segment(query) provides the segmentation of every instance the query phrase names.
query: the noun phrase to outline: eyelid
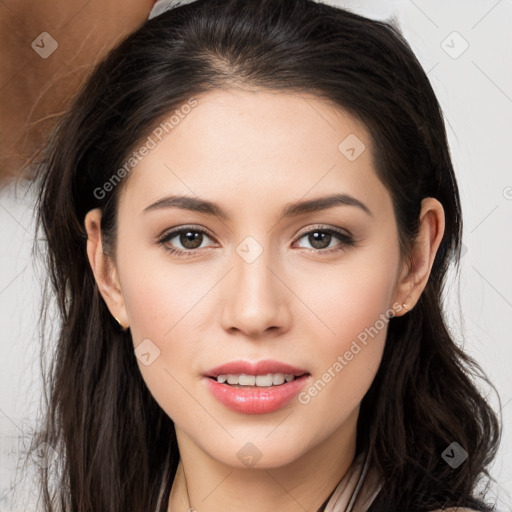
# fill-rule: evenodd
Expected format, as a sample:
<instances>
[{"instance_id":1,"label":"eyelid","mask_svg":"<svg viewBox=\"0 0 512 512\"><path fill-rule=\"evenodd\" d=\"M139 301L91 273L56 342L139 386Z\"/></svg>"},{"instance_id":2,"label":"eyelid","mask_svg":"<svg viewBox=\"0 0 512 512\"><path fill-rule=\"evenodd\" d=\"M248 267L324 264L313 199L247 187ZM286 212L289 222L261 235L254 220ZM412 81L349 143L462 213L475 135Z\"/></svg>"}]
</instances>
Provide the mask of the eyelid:
<instances>
[{"instance_id":1,"label":"eyelid","mask_svg":"<svg viewBox=\"0 0 512 512\"><path fill-rule=\"evenodd\" d=\"M214 240L216 240L214 236L205 228L201 226L197 225L185 225L181 226L177 226L173 228L169 228L165 230L159 235L155 238L157 242L166 239L170 237L170 235L174 235L173 237L182 232L187 230L196 231L205 234Z\"/></svg>"},{"instance_id":2,"label":"eyelid","mask_svg":"<svg viewBox=\"0 0 512 512\"><path fill-rule=\"evenodd\" d=\"M348 238L353 238L352 234L349 230L323 224L318 224L316 225L309 226L304 231L297 235L296 239L300 239L303 236L315 230L322 231L333 232Z\"/></svg>"}]
</instances>

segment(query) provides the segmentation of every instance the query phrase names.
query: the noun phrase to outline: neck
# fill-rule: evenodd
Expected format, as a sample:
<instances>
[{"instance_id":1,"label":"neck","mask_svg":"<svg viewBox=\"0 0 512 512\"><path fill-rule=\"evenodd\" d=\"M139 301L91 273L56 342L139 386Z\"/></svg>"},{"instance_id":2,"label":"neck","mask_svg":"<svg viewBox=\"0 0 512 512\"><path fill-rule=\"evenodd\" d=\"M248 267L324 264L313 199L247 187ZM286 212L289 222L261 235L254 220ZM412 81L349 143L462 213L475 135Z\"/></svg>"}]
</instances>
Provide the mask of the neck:
<instances>
[{"instance_id":1,"label":"neck","mask_svg":"<svg viewBox=\"0 0 512 512\"><path fill-rule=\"evenodd\" d=\"M305 452L292 462L283 466L265 468L261 467L242 468L229 466L211 457L196 444L183 431L176 429L177 436L181 457L170 495L168 512L186 512L190 509L202 512L224 512L228 510L243 510L249 512L259 512L263 510L279 510L283 512L295 512L300 509L309 512L317 512L331 494L339 482L347 472L354 459L355 451L357 411L352 414L340 428L319 444Z\"/></svg>"}]
</instances>

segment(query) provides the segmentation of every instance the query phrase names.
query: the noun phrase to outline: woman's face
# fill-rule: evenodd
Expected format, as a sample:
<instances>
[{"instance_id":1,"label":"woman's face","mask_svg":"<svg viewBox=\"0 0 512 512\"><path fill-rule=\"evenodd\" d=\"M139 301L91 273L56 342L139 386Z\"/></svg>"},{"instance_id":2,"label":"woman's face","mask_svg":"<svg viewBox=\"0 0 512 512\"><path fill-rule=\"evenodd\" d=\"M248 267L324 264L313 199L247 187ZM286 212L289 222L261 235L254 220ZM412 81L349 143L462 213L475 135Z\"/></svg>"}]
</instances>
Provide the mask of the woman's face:
<instances>
[{"instance_id":1,"label":"woman's face","mask_svg":"<svg viewBox=\"0 0 512 512\"><path fill-rule=\"evenodd\" d=\"M390 194L376 175L368 131L355 118L315 97L265 91L213 92L197 97L197 102L137 164L120 196L115 270L125 304L120 315L130 326L140 371L152 395L184 434L204 453L230 466L243 467L245 455L259 459L259 466L274 467L288 464L327 440L353 434L360 404L380 365L390 315L404 299L396 292L401 265L396 224ZM257 388L250 377L242 377L242 388L209 378L218 374L261 374ZM187 196L192 204L215 203L216 207L180 208L170 200L174 196ZM215 368L230 362L256 362L273 360L275 366L248 367ZM285 364L306 376L280 386ZM342 201L320 203L317 209L309 208L307 203L338 195Z\"/></svg>"}]
</instances>

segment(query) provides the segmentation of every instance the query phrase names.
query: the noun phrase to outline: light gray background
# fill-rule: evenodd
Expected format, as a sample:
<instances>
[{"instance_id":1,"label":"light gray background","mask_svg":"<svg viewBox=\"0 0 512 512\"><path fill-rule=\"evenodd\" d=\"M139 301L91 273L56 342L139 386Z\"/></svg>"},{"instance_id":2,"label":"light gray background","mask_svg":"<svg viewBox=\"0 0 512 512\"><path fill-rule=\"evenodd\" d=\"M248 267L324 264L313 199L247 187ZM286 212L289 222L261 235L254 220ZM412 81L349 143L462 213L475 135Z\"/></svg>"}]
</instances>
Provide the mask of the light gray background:
<instances>
[{"instance_id":1,"label":"light gray background","mask_svg":"<svg viewBox=\"0 0 512 512\"><path fill-rule=\"evenodd\" d=\"M454 334L468 353L475 357L497 388L501 397L504 435L499 455L491 471L497 482L494 488L499 512L512 510L512 305L512 178L510 149L512 145L512 71L511 60L512 0L487 1L356 0L329 2L373 18L386 19L395 15L405 36L427 72L444 112L452 155L462 198L464 226L464 249L460 277L460 311L457 283L453 274L445 299ZM40 303L40 282L43 269L31 255L33 234L33 193L8 187L0 193L0 512L36 509L31 504L35 498L28 490L34 487L22 480L29 478L30 471L15 471L18 453L30 442L29 432L37 413L40 398L39 341L37 319ZM495 396L489 392L489 401L499 410Z\"/></svg>"}]
</instances>

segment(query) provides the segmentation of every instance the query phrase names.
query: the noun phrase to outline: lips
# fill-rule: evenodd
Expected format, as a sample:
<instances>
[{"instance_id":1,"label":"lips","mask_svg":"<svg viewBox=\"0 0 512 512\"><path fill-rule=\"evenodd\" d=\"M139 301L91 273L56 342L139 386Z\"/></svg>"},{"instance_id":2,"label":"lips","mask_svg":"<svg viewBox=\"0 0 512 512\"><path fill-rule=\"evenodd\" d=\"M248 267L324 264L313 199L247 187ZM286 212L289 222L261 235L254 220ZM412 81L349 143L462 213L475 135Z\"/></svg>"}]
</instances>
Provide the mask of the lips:
<instances>
[{"instance_id":1,"label":"lips","mask_svg":"<svg viewBox=\"0 0 512 512\"><path fill-rule=\"evenodd\" d=\"M203 376L215 378L220 375L227 374L263 375L270 374L280 373L298 376L308 373L307 370L274 360L265 360L254 363L246 361L233 361L213 368L206 372Z\"/></svg>"},{"instance_id":2,"label":"lips","mask_svg":"<svg viewBox=\"0 0 512 512\"><path fill-rule=\"evenodd\" d=\"M211 369L204 374L204 383L211 394L222 404L227 408L235 412L245 414L265 414L275 412L291 401L301 390L312 377L306 370L301 368L277 361L266 360L255 363L244 361L229 362ZM224 378L216 378L220 377L243 375L260 376L269 374L295 376L294 379L275 386L261 387L249 385L239 386L233 386L225 382Z\"/></svg>"}]
</instances>

